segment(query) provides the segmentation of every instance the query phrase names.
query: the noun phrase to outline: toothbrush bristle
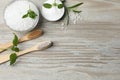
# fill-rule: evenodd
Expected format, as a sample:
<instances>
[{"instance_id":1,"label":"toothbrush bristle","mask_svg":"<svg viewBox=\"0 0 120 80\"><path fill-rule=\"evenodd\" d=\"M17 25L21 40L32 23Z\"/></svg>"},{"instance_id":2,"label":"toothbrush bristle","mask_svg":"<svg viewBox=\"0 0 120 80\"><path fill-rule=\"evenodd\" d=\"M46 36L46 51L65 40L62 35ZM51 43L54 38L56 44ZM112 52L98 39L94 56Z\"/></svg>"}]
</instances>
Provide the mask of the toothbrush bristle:
<instances>
[{"instance_id":1,"label":"toothbrush bristle","mask_svg":"<svg viewBox=\"0 0 120 80\"><path fill-rule=\"evenodd\" d=\"M52 42L50 41L42 41L44 42L40 42L37 46L37 49L40 50L46 49L47 48L51 46L52 44Z\"/></svg>"}]
</instances>

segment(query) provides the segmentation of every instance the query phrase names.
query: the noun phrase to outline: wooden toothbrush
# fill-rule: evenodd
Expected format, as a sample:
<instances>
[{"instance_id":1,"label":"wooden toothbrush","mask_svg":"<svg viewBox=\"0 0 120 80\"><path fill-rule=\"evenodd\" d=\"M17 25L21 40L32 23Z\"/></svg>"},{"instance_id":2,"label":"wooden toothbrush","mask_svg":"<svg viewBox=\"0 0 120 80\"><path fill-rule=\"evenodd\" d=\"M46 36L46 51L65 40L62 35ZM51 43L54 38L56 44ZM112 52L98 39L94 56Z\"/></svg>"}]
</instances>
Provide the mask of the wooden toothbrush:
<instances>
[{"instance_id":1,"label":"wooden toothbrush","mask_svg":"<svg viewBox=\"0 0 120 80\"><path fill-rule=\"evenodd\" d=\"M52 45L52 42L50 41L43 41L36 44L36 45L32 47L25 50L21 51L17 53L16 53L18 57L23 55L34 51L36 51L40 50L38 51L46 49ZM10 54L3 54L1 55L0 56L0 64L4 63L10 60L9 59Z\"/></svg>"},{"instance_id":2,"label":"wooden toothbrush","mask_svg":"<svg viewBox=\"0 0 120 80\"><path fill-rule=\"evenodd\" d=\"M34 39L42 35L43 31L39 29L40 30L35 30L27 34L19 39L19 43L24 42L29 40ZM12 42L6 42L8 43L0 44L0 52L1 52L7 49L12 46L13 46Z\"/></svg>"}]
</instances>

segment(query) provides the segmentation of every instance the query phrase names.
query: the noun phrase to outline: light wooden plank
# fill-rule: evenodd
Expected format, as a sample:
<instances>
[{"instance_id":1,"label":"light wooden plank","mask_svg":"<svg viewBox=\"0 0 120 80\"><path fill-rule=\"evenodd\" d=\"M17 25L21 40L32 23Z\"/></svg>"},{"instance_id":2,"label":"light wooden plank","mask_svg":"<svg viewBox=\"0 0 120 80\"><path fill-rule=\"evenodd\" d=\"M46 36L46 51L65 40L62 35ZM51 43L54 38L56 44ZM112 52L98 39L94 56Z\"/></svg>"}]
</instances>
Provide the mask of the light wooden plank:
<instances>
[{"instance_id":1,"label":"light wooden plank","mask_svg":"<svg viewBox=\"0 0 120 80\"><path fill-rule=\"evenodd\" d=\"M120 16L120 0L66 0L68 1L68 5L79 2L85 2L83 3L85 4L78 8L83 11L81 14L80 20L76 24L70 23L72 24L67 27L67 30L62 30L61 28L63 27L61 22L55 22L57 23L44 21L43 22L40 27L39 25L38 27L44 30L45 34L37 39L20 44L19 45L20 49L23 50L30 47L35 44L41 41L42 40L50 40L54 42L54 45L50 48L44 51L40 52L40 51L31 53L23 56L18 59L14 67L9 66L9 63L7 63L0 65L0 80L32 80L120 80L120 53ZM13 37L13 31L12 31L7 27L3 21L3 11L6 5L7 4L13 0L1 0L0 3L0 11L0 43L11 41ZM38 5L39 9L41 4L45 1L43 0L34 0L34 2ZM4 52L0 55L10 53L12 52L9 50ZM26 33L17 33L20 37Z\"/></svg>"}]
</instances>

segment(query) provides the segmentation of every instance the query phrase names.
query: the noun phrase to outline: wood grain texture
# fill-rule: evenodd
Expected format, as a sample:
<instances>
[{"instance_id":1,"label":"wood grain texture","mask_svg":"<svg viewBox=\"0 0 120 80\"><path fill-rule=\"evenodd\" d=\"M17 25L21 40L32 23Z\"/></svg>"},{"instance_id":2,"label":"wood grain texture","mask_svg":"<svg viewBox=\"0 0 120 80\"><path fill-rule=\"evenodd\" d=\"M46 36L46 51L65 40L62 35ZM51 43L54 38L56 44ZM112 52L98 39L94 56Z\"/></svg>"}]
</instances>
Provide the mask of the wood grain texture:
<instances>
[{"instance_id":1,"label":"wood grain texture","mask_svg":"<svg viewBox=\"0 0 120 80\"><path fill-rule=\"evenodd\" d=\"M84 5L79 8L83 11L81 14L81 19L76 23L78 24L72 24L67 27L67 30L61 30L62 25L58 22L54 23L55 22L49 22L45 21L39 26L37 26L43 30L44 30L44 35L36 39L23 43L19 44L20 49L23 50L30 47L35 44L43 40L50 40L54 42L54 43L53 47L41 52L33 52L30 54L25 55L20 57L17 61L15 65L16 66L9 66L9 63L7 63L0 65L0 80L120 80L120 0L68 0L68 5L74 3L84 1ZM0 27L0 43L6 42L10 41L13 37L12 32L5 24L1 22ZM11 52L12 51L8 50L0 54L1 55L11 53ZM25 35L22 33L18 33L19 36ZM34 1L38 6L38 0ZM40 5L43 1L44 0L40 0Z\"/></svg>"}]
</instances>

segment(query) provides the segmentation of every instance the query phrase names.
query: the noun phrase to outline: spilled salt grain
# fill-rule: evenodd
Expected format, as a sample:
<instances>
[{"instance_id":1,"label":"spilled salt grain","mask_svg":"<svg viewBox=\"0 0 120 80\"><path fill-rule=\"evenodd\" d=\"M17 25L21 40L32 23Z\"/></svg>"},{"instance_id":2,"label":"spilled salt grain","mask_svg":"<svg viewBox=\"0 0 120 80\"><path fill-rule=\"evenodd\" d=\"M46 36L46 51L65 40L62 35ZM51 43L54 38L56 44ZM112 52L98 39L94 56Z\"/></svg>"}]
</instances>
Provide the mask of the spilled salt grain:
<instances>
[{"instance_id":1,"label":"spilled salt grain","mask_svg":"<svg viewBox=\"0 0 120 80\"><path fill-rule=\"evenodd\" d=\"M79 13L69 12L69 23L72 24L76 24L80 22L81 18L81 13ZM66 25L66 20L64 20L61 24L62 28L61 26L61 30L67 30L68 26L64 26Z\"/></svg>"},{"instance_id":2,"label":"spilled salt grain","mask_svg":"<svg viewBox=\"0 0 120 80\"><path fill-rule=\"evenodd\" d=\"M78 13L70 12L69 14L70 18L70 22L74 23L72 24L76 24L80 21L81 15L80 17L80 13Z\"/></svg>"}]
</instances>

